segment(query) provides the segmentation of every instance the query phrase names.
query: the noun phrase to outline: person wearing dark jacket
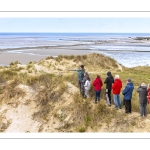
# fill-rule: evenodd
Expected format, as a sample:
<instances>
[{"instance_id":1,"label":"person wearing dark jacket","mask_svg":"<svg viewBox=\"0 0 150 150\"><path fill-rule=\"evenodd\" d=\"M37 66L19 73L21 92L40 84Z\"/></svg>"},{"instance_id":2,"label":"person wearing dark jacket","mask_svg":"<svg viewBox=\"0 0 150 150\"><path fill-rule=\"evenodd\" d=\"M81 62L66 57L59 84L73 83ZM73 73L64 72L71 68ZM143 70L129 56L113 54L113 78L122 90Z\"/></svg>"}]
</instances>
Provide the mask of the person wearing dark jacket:
<instances>
[{"instance_id":1,"label":"person wearing dark jacket","mask_svg":"<svg viewBox=\"0 0 150 150\"><path fill-rule=\"evenodd\" d=\"M146 118L147 114L146 108L147 104L147 87L145 83L140 84L142 85L137 89L138 94L139 92L139 96L140 110L140 116L143 117L143 114Z\"/></svg>"},{"instance_id":2,"label":"person wearing dark jacket","mask_svg":"<svg viewBox=\"0 0 150 150\"><path fill-rule=\"evenodd\" d=\"M119 75L116 75L114 79L115 79L114 84L112 86L113 94L114 98L115 108L118 109L118 106L121 110L122 108L120 97L120 94L122 86L122 82L119 77Z\"/></svg>"},{"instance_id":3,"label":"person wearing dark jacket","mask_svg":"<svg viewBox=\"0 0 150 150\"><path fill-rule=\"evenodd\" d=\"M122 93L124 96L125 109L125 113L131 113L132 111L131 101L132 97L132 93L134 89L134 86L130 78L129 80L128 78L127 82L127 86L126 84L124 91L123 89Z\"/></svg>"},{"instance_id":4,"label":"person wearing dark jacket","mask_svg":"<svg viewBox=\"0 0 150 150\"><path fill-rule=\"evenodd\" d=\"M111 73L112 72L107 72L107 76L109 76L105 79L104 84L106 84L106 99L109 106L111 106L111 93L112 87L112 83L114 83L114 79Z\"/></svg>"},{"instance_id":5,"label":"person wearing dark jacket","mask_svg":"<svg viewBox=\"0 0 150 150\"><path fill-rule=\"evenodd\" d=\"M99 100L100 102L100 96L103 84L103 83L99 75L97 75L97 78L93 81L92 85L94 86L95 94L95 102L96 104Z\"/></svg>"}]
</instances>

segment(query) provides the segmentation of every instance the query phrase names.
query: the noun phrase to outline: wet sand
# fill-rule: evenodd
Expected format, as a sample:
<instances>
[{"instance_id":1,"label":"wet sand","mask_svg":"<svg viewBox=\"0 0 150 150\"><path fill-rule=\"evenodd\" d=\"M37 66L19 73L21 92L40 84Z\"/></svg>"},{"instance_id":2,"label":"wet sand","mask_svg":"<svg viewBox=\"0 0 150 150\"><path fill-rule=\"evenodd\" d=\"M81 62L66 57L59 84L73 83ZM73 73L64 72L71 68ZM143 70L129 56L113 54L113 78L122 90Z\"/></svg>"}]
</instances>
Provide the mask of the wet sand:
<instances>
[{"instance_id":1,"label":"wet sand","mask_svg":"<svg viewBox=\"0 0 150 150\"><path fill-rule=\"evenodd\" d=\"M55 56L53 57L60 55L80 55L89 54L91 53L90 50L77 50L61 49L62 50L58 49L37 49L33 50L25 50L21 51L21 54L20 51L16 51L12 52L11 51L7 52L3 51L5 52L0 53L0 64L3 65L9 65L11 61L12 62L16 61L16 60L23 64L26 64L30 62L31 61L37 61L35 62L42 60L40 59L44 59L49 56Z\"/></svg>"},{"instance_id":2,"label":"wet sand","mask_svg":"<svg viewBox=\"0 0 150 150\"><path fill-rule=\"evenodd\" d=\"M104 40L81 40L71 41L71 39L67 41L66 40L50 41L44 40L40 40L37 38L12 38L8 39L2 38L0 40L0 65L9 65L11 61L12 62L16 61L16 60L23 64L27 64L31 61L35 61L37 62L49 56L51 56L55 57L59 55L82 55L89 54L94 52L101 53L112 58L116 60L120 63L120 64L128 66L126 67L132 66L137 64L133 60L137 61L139 57L143 56L143 60L147 60L142 62L144 65L146 64L150 65L149 57L149 53L147 54L146 52L150 52L149 47L150 41L140 40L140 41L132 39L124 38L125 39L116 38L118 39ZM140 52L144 52L145 53L138 53ZM148 61L147 59L146 55L147 57L148 55ZM127 60L131 60L133 61L129 61Z\"/></svg>"},{"instance_id":3,"label":"wet sand","mask_svg":"<svg viewBox=\"0 0 150 150\"><path fill-rule=\"evenodd\" d=\"M41 59L45 59L46 57L51 56L55 57L59 55L77 55L90 54L90 49L89 45L92 43L84 43L81 41L65 41L61 40L55 41L44 40L40 40L37 38L31 38L27 37L29 38L0 38L0 65L9 65L11 61L12 62L16 61L16 60L23 64L26 64L30 62L31 61L40 61Z\"/></svg>"}]
</instances>

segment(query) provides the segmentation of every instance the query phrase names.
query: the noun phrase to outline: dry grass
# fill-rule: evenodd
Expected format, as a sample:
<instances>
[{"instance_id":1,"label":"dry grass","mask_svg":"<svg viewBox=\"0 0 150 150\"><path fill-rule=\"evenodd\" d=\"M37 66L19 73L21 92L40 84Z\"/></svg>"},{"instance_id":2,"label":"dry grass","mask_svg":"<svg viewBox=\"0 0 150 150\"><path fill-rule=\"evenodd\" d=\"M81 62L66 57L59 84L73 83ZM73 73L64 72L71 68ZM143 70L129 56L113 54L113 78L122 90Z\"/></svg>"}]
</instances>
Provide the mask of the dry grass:
<instances>
[{"instance_id":1,"label":"dry grass","mask_svg":"<svg viewBox=\"0 0 150 150\"><path fill-rule=\"evenodd\" d=\"M13 62L15 63L10 63L10 67L3 67L3 70L0 71L0 83L4 83L7 81L14 80L4 88L0 88L0 93L5 100L9 100L13 98L23 97L25 93L20 89L16 87L21 83L27 85L31 87L38 93L35 101L38 109L33 115L33 119L40 119L45 120L47 123L49 119L49 114L55 109L55 105L60 102L64 100L63 97L64 93L67 93L66 82L72 83L75 87L78 87L77 72L64 72L67 74L60 76L53 74L48 74L39 70L39 75L35 75L31 76L29 74L34 72L35 67L33 62L30 62L25 68L29 71L25 73L19 73L23 68L16 67L17 62ZM61 129L66 131L85 132L90 128L92 131L96 131L100 128L102 124L106 123L105 130L112 132L132 132L132 127L137 124L137 118L132 117L128 118L124 113L118 112L113 108L109 108L106 103L105 96L105 84L102 90L101 97L101 101L97 105L93 104L94 98L94 91L93 87L91 87L89 100L82 98L79 93L74 93L70 96L73 98L73 102L69 105L64 107L63 114L65 115L59 116L55 115L60 121L65 124ZM115 60L104 56L100 54L89 54L91 55L65 56L61 55L56 58L50 57L46 57L47 63L43 59L38 63L44 66L57 68L59 67L56 65L66 65L67 69L67 61L72 60L77 64L81 64L85 65L85 69L90 72L91 83L93 82L97 74L101 76L103 83L105 79L107 71L111 71L113 75L118 74L123 82L123 88L125 87L127 78L131 78L135 86L135 89L133 93L132 104L132 108L133 112L139 112L138 94L136 91L137 87L143 82L148 83L150 82L150 77L149 73L150 71L150 67L143 67L127 68L123 67L123 71L118 70L118 67ZM68 114L72 114L73 123L64 123L64 121ZM55 64L49 63L50 59L53 59ZM148 106L148 113L150 113L150 106ZM120 94L122 100L123 98L122 94Z\"/></svg>"},{"instance_id":2,"label":"dry grass","mask_svg":"<svg viewBox=\"0 0 150 150\"><path fill-rule=\"evenodd\" d=\"M7 85L5 89L4 96L6 99L11 99L12 97L16 97L16 98L20 97L24 97L25 96L25 92L21 89L17 87L19 83L19 82L15 80L16 81L13 81L9 84Z\"/></svg>"},{"instance_id":3,"label":"dry grass","mask_svg":"<svg viewBox=\"0 0 150 150\"><path fill-rule=\"evenodd\" d=\"M66 84L65 86L64 82L60 76L58 79L58 77L51 75L40 75L37 82L34 82L33 88L38 91L38 94L36 100L37 106L39 106L39 111L38 111L33 114L33 118L47 118L47 117L49 114L50 109L52 108L51 106L55 103L61 100L62 100L62 96L66 89ZM42 87L42 89L38 88L41 87Z\"/></svg>"},{"instance_id":4,"label":"dry grass","mask_svg":"<svg viewBox=\"0 0 150 150\"><path fill-rule=\"evenodd\" d=\"M92 71L96 69L100 70L98 69L100 68L107 69L118 68L118 67L115 60L105 56L101 54L93 53L94 54L84 55L78 55L76 56L72 55L70 56L60 55L56 58L54 59L59 62L63 60L64 59L68 60L72 60L77 63L80 63L84 65Z\"/></svg>"},{"instance_id":5,"label":"dry grass","mask_svg":"<svg viewBox=\"0 0 150 150\"><path fill-rule=\"evenodd\" d=\"M13 66L18 64L22 64L16 60L15 62L12 62L8 65Z\"/></svg>"},{"instance_id":6,"label":"dry grass","mask_svg":"<svg viewBox=\"0 0 150 150\"><path fill-rule=\"evenodd\" d=\"M0 115L0 132L6 131L4 130L7 129L11 123L11 121L9 120L7 121L5 120L3 115Z\"/></svg>"},{"instance_id":7,"label":"dry grass","mask_svg":"<svg viewBox=\"0 0 150 150\"><path fill-rule=\"evenodd\" d=\"M96 131L99 127L101 123L107 122L108 125L110 123L112 118L114 118L116 114L116 110L114 109L109 109L106 104L105 100L102 99L97 105L93 104L94 101L92 100L93 98L86 100L81 97L79 93L76 93L74 96L74 101L73 105L74 107L73 114L73 118L74 122L73 126L77 127L76 128L75 130L78 132L85 132L88 128L88 127L92 128L93 131ZM106 119L107 117L107 121Z\"/></svg>"}]
</instances>

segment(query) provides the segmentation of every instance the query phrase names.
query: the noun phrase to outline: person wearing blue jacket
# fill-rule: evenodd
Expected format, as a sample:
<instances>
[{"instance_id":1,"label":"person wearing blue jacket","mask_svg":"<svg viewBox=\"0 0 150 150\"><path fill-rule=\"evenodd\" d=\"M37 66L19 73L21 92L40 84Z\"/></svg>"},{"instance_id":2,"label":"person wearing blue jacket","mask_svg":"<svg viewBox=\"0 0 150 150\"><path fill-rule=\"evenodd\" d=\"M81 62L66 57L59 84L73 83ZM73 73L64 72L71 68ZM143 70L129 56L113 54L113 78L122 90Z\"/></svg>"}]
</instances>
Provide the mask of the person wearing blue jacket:
<instances>
[{"instance_id":1,"label":"person wearing blue jacket","mask_svg":"<svg viewBox=\"0 0 150 150\"><path fill-rule=\"evenodd\" d=\"M134 86L131 80L132 79L127 79L127 84L122 92L122 93L124 96L125 111L125 113L131 113L132 111L131 101L132 97L132 93L134 89Z\"/></svg>"}]
</instances>

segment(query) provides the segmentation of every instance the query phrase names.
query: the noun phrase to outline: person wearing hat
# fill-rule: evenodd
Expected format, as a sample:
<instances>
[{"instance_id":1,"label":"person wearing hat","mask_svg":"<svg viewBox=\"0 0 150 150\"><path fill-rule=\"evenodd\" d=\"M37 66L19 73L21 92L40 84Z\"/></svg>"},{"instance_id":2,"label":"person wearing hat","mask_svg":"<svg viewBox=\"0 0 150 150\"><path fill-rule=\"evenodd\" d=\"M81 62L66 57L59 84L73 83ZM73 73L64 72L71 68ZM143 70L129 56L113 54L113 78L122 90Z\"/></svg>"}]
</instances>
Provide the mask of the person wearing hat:
<instances>
[{"instance_id":1,"label":"person wearing hat","mask_svg":"<svg viewBox=\"0 0 150 150\"><path fill-rule=\"evenodd\" d=\"M137 89L138 94L139 92L139 96L140 110L140 116L143 117L143 114L146 118L147 114L146 108L147 104L147 87L145 83L140 84L142 85Z\"/></svg>"},{"instance_id":2,"label":"person wearing hat","mask_svg":"<svg viewBox=\"0 0 150 150\"><path fill-rule=\"evenodd\" d=\"M127 83L123 91L122 92L122 93L124 97L125 111L125 113L131 113L132 111L131 98L132 100L132 93L134 89L134 86L131 80L132 79L127 79L126 83L127 81Z\"/></svg>"}]
</instances>

